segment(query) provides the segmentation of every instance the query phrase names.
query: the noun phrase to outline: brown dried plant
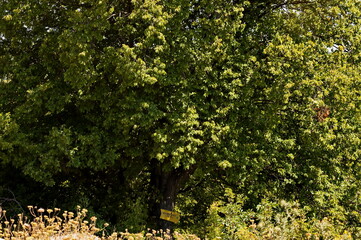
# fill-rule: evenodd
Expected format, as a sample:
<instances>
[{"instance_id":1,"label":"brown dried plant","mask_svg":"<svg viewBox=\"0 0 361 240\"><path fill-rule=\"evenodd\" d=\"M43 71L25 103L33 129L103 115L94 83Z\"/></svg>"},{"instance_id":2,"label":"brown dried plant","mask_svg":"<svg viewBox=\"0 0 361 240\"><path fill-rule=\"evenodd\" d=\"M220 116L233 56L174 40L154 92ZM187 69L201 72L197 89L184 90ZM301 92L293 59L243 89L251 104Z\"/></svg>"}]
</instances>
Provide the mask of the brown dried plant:
<instances>
[{"instance_id":1,"label":"brown dried plant","mask_svg":"<svg viewBox=\"0 0 361 240\"><path fill-rule=\"evenodd\" d=\"M168 240L172 239L185 240L201 240L194 235L188 234L180 234L176 232L172 234L168 229L167 231L159 230L159 231L148 229L147 234L146 232L138 233L129 233L127 229L125 232L114 232L107 237L104 230L110 225L106 223L100 228L96 225L97 218L93 216L88 219L87 214L88 210L78 206L76 212L64 211L62 214L60 208L48 209L38 208L35 206L28 206L31 217L30 218L22 214L18 214L17 219L8 219L6 215L6 210L2 210L0 205L0 240L4 239L19 240L119 240Z\"/></svg>"}]
</instances>

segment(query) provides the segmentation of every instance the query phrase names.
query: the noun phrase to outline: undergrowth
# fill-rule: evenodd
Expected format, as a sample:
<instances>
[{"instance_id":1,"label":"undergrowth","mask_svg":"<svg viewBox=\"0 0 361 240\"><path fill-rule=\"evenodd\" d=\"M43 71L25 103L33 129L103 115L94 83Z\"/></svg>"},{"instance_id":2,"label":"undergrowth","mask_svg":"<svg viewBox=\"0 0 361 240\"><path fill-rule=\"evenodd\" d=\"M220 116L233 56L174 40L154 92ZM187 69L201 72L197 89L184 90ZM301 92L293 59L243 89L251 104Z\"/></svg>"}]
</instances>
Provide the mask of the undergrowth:
<instances>
[{"instance_id":1,"label":"undergrowth","mask_svg":"<svg viewBox=\"0 0 361 240\"><path fill-rule=\"evenodd\" d=\"M296 202L279 201L278 203L263 201L255 212L242 210L242 198L231 197L229 202L215 202L210 206L207 219L196 228L202 228L202 231L193 230L203 239L208 240L286 240L291 239L322 240L331 239L338 240L359 239L361 235L361 228L348 228L340 222L336 222L326 217L319 220L307 217L307 211ZM74 212L66 211L61 212L58 208L46 210L32 206L28 206L31 218L20 214L15 218L8 218L5 210L0 209L0 239L25 240L121 240L201 240L196 235L192 234L150 229L139 233L130 233L127 229L123 232L109 231L110 225L105 223L99 226L96 217L87 217L87 210L80 207Z\"/></svg>"},{"instance_id":2,"label":"undergrowth","mask_svg":"<svg viewBox=\"0 0 361 240\"><path fill-rule=\"evenodd\" d=\"M0 209L0 239L23 240L119 240L168 240L172 239L183 240L199 240L201 239L192 234L181 234L177 232L173 232L160 230L157 231L148 229L148 232L135 233L131 233L127 230L123 232L116 232L110 233L106 228L110 225L106 223L101 227L97 226L97 218L93 216L88 219L87 214L87 210L80 207L78 207L76 212L64 211L62 214L59 208L45 210L45 209L32 206L28 206L31 217L24 216L24 214L19 214L16 219L12 218L8 219L6 215L6 210Z\"/></svg>"}]
</instances>

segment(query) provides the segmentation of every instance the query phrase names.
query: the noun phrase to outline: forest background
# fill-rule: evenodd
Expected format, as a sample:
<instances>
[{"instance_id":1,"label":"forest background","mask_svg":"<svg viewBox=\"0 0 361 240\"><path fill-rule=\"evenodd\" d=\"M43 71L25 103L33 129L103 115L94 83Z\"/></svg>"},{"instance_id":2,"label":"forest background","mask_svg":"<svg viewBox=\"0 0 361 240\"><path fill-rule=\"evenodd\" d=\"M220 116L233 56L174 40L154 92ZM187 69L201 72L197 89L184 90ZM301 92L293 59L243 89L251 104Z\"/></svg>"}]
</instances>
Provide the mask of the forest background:
<instances>
[{"instance_id":1,"label":"forest background","mask_svg":"<svg viewBox=\"0 0 361 240\"><path fill-rule=\"evenodd\" d=\"M0 205L16 212L32 205L70 209L80 205L119 229L141 230L147 227L162 228L173 227L170 222L159 220L160 209L175 210L182 214L179 227L205 236L214 218L223 229L227 214L236 211L242 222L261 220L250 213L269 205L275 211L282 209L285 203L296 204L310 219L327 217L355 234L360 233L361 215L360 165L361 107L360 65L361 57L361 3L356 0L257 0L253 1L233 0L82 0L55 1L45 0L0 0Z\"/></svg>"}]
</instances>

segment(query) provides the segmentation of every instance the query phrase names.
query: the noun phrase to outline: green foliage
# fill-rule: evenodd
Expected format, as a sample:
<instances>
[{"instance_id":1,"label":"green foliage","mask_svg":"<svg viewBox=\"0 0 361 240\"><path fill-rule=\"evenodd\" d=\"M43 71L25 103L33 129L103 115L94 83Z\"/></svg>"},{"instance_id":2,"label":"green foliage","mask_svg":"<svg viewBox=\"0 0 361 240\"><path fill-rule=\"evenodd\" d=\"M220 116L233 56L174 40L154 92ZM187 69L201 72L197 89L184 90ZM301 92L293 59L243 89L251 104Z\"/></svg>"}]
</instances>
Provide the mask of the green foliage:
<instances>
[{"instance_id":1,"label":"green foliage","mask_svg":"<svg viewBox=\"0 0 361 240\"><path fill-rule=\"evenodd\" d=\"M253 234L248 228L247 223L252 216L252 212L242 211L244 200L239 196L235 196L231 189L226 189L225 197L227 198L227 202L219 201L214 202L209 208L207 217L204 224L205 225L203 231L206 235L208 239L256 239L256 235Z\"/></svg>"},{"instance_id":2,"label":"green foliage","mask_svg":"<svg viewBox=\"0 0 361 240\"><path fill-rule=\"evenodd\" d=\"M206 239L357 239L361 234L360 229L353 228L335 218L329 218L325 217L321 220L309 215L308 208L300 206L299 202L288 202L284 200L272 201L264 199L257 207L257 211L244 211L243 201L237 196L227 190L226 194L228 202L214 202L209 209L209 214L204 224Z\"/></svg>"},{"instance_id":3,"label":"green foliage","mask_svg":"<svg viewBox=\"0 0 361 240\"><path fill-rule=\"evenodd\" d=\"M147 228L148 209L147 204L144 203L144 199L141 199L140 197L136 199L136 201L128 205L128 209L126 209L124 218L125 220L121 223L123 227L123 228L128 229L132 232L139 232ZM129 203L132 201L128 201Z\"/></svg>"}]
</instances>

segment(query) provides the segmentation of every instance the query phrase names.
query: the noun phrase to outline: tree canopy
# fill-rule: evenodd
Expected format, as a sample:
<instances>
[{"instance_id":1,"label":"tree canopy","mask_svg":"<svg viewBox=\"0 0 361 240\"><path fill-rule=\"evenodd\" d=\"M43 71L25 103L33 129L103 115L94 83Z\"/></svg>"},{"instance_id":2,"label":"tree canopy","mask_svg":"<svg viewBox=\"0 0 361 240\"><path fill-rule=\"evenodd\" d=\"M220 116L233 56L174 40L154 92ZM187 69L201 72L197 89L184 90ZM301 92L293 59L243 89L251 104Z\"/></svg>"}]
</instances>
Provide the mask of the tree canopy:
<instances>
[{"instance_id":1,"label":"tree canopy","mask_svg":"<svg viewBox=\"0 0 361 240\"><path fill-rule=\"evenodd\" d=\"M304 1L290 0L245 1L201 0L99 0L65 1L31 0L23 1L3 0L0 6L0 165L18 169L22 174L48 186L80 184L86 189L91 178L97 188L105 188L108 193L116 191L144 195L138 201L145 202L149 217L156 215L160 207L173 211L179 192L193 198L196 192L207 203L227 185L248 197L251 205L264 196L297 199L314 208L330 212L344 210L350 211L360 209L360 176L361 84L359 63L361 59L360 2L355 0L308 0Z\"/></svg>"}]
</instances>

